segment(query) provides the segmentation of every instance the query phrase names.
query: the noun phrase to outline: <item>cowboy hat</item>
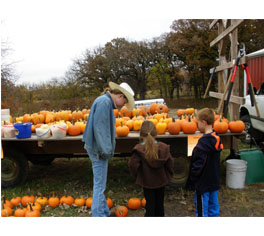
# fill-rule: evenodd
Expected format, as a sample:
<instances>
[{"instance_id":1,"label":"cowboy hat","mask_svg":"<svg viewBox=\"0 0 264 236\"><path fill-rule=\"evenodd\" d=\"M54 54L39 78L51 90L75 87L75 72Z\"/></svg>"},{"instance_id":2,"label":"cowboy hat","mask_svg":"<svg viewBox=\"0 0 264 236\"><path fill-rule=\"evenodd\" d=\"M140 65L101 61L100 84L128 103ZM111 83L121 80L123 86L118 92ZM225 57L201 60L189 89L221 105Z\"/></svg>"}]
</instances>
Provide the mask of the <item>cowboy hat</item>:
<instances>
[{"instance_id":1,"label":"cowboy hat","mask_svg":"<svg viewBox=\"0 0 264 236\"><path fill-rule=\"evenodd\" d=\"M134 92L130 86L126 83L124 82L119 85L113 82L109 82L109 86L111 90L118 90L124 94L128 101L129 102L124 105L129 109L127 110L132 110L134 107Z\"/></svg>"}]
</instances>

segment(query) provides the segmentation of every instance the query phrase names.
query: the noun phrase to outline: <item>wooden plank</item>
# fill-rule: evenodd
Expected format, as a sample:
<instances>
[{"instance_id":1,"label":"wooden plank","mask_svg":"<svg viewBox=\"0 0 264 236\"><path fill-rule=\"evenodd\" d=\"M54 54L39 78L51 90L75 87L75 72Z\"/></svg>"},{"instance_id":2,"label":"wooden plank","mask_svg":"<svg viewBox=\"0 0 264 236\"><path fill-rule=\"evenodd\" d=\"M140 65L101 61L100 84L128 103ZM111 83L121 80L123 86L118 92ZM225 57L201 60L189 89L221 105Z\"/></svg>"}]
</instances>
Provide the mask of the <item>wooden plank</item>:
<instances>
[{"instance_id":1,"label":"wooden plank","mask_svg":"<svg viewBox=\"0 0 264 236\"><path fill-rule=\"evenodd\" d=\"M212 23L210 24L209 29L210 31L213 27L220 19L214 19Z\"/></svg>"},{"instance_id":2,"label":"wooden plank","mask_svg":"<svg viewBox=\"0 0 264 236\"><path fill-rule=\"evenodd\" d=\"M235 62L235 59L234 61L228 62L224 64L220 65L216 67L215 73L221 71L232 68ZM241 58L239 62L239 66L240 65L247 63L248 58L246 57L248 56L245 56ZM211 68L210 71L210 73L212 73L214 68Z\"/></svg>"},{"instance_id":3,"label":"wooden plank","mask_svg":"<svg viewBox=\"0 0 264 236\"><path fill-rule=\"evenodd\" d=\"M245 99L246 98L242 97L231 95L230 100L231 103L233 103L241 105L245 104ZM222 99L223 95L223 93L214 92L210 91L209 94L210 97L219 98L217 99Z\"/></svg>"},{"instance_id":4,"label":"wooden plank","mask_svg":"<svg viewBox=\"0 0 264 236\"><path fill-rule=\"evenodd\" d=\"M224 31L219 35L210 43L210 47L212 47L216 44L222 39L227 36L241 24L244 20L245 19L241 19L237 20L232 24Z\"/></svg>"}]
</instances>

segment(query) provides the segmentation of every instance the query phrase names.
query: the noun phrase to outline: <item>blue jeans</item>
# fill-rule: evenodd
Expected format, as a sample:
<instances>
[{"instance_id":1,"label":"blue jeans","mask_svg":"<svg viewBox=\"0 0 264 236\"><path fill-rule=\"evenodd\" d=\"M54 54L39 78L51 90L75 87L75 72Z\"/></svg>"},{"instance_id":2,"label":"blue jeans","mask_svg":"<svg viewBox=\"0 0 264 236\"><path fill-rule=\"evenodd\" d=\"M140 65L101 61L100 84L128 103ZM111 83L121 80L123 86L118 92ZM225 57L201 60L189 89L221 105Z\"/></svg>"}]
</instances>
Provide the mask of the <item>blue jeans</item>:
<instances>
[{"instance_id":1,"label":"blue jeans","mask_svg":"<svg viewBox=\"0 0 264 236\"><path fill-rule=\"evenodd\" d=\"M99 160L95 154L88 153L89 157L90 158L92 162L93 176L93 193L92 212L92 216L95 217L108 217L111 213L106 202L106 198L105 197L104 192L106 188L107 177L108 165L108 158L107 160L101 159Z\"/></svg>"},{"instance_id":2,"label":"blue jeans","mask_svg":"<svg viewBox=\"0 0 264 236\"><path fill-rule=\"evenodd\" d=\"M220 208L218 201L218 190L211 192L206 192L203 194L197 194L196 191L194 195L195 207L195 216L212 217L214 217L219 216Z\"/></svg>"}]
</instances>

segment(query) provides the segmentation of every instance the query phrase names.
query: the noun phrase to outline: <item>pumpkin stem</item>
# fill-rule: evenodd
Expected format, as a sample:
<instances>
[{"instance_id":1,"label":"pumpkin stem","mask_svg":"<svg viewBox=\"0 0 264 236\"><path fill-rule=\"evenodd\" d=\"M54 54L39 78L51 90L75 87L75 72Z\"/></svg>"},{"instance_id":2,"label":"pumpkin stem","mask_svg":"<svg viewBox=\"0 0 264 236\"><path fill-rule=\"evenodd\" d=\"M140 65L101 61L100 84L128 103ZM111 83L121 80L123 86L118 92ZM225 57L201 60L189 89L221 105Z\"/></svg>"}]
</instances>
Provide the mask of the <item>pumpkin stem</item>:
<instances>
[{"instance_id":1,"label":"pumpkin stem","mask_svg":"<svg viewBox=\"0 0 264 236\"><path fill-rule=\"evenodd\" d=\"M29 203L30 209L30 211L34 211L33 210L31 203Z\"/></svg>"}]
</instances>

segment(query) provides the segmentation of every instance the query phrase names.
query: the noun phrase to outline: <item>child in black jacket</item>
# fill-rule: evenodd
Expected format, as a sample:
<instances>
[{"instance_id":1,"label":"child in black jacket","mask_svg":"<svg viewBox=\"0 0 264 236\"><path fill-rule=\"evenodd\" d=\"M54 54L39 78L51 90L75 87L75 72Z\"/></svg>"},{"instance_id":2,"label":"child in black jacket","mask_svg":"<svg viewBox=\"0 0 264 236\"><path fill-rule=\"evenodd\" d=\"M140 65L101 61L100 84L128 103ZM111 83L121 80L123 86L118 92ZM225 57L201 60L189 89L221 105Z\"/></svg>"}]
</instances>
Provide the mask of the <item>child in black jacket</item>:
<instances>
[{"instance_id":1,"label":"child in black jacket","mask_svg":"<svg viewBox=\"0 0 264 236\"><path fill-rule=\"evenodd\" d=\"M194 202L195 200L195 216L219 216L220 207L218 201L218 191L220 187L220 153L223 149L223 145L220 138L214 130L213 131L214 114L212 110L208 108L204 108L198 112L198 126L200 130L204 131L204 135L200 138L196 146L193 151L191 159L189 177L187 183L187 187L192 187L195 191Z\"/></svg>"}]
</instances>

